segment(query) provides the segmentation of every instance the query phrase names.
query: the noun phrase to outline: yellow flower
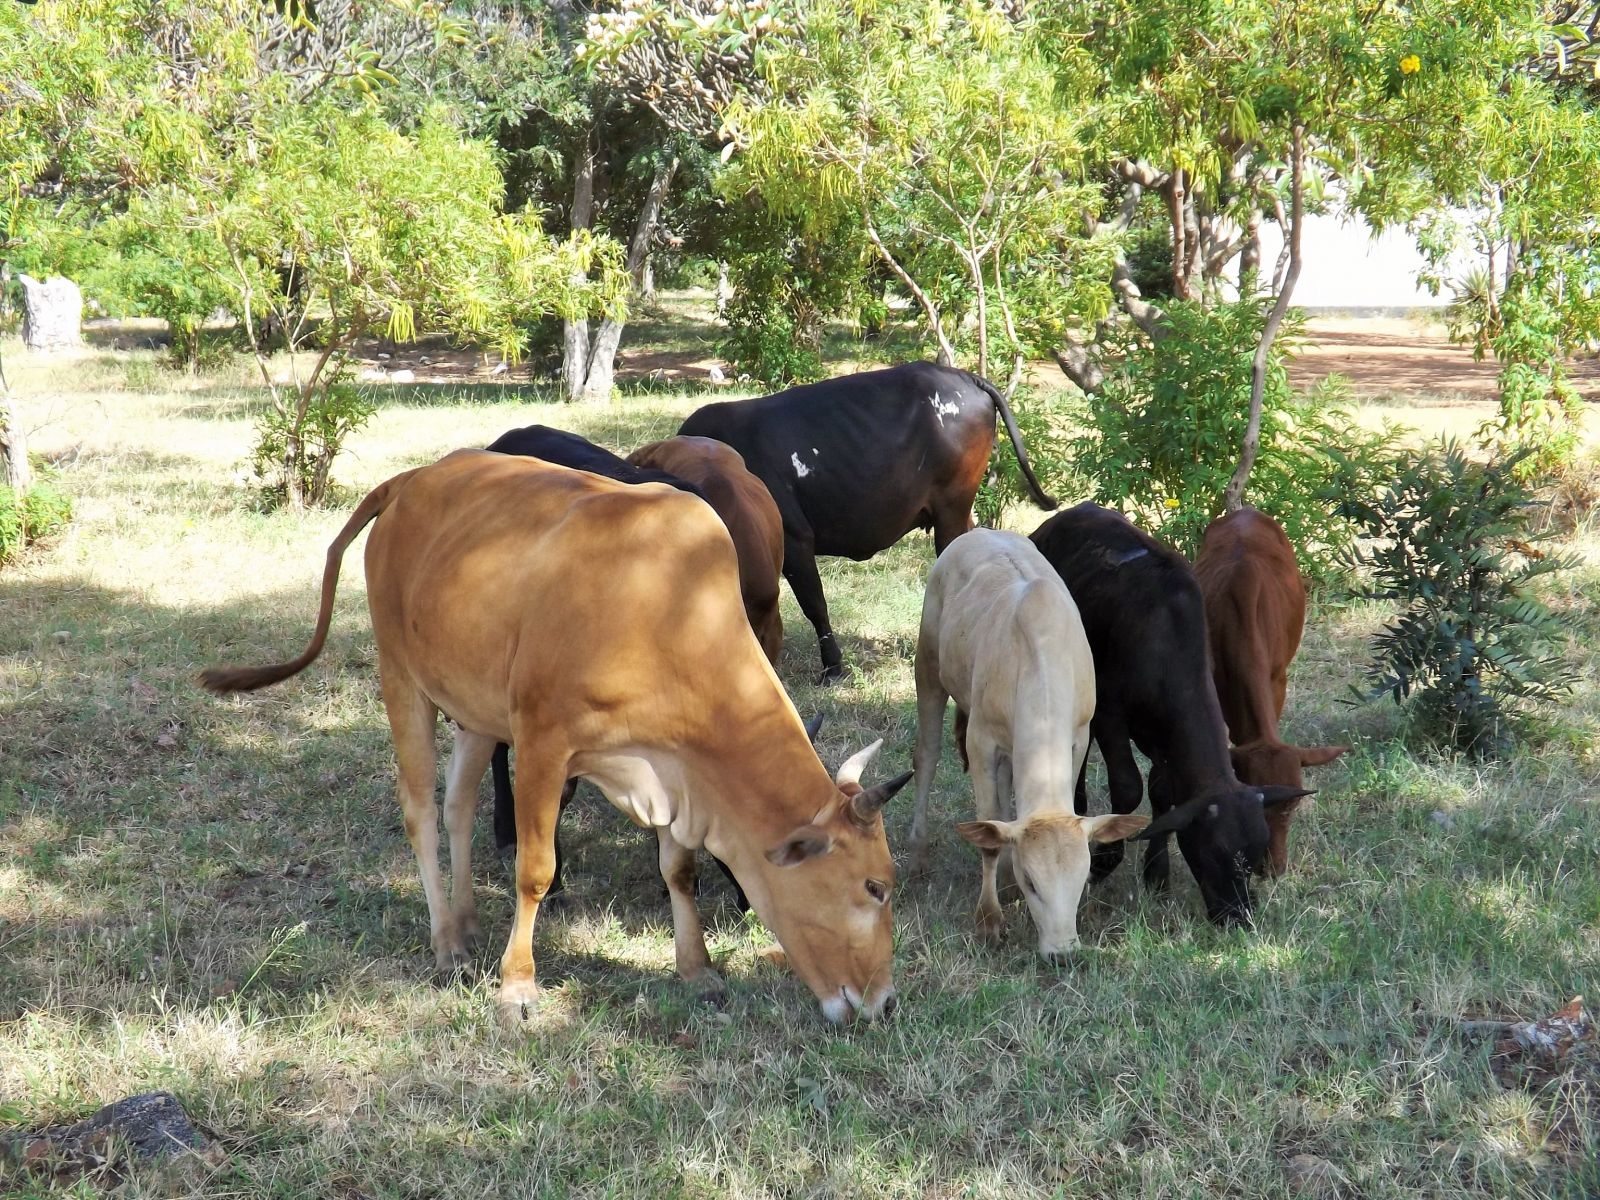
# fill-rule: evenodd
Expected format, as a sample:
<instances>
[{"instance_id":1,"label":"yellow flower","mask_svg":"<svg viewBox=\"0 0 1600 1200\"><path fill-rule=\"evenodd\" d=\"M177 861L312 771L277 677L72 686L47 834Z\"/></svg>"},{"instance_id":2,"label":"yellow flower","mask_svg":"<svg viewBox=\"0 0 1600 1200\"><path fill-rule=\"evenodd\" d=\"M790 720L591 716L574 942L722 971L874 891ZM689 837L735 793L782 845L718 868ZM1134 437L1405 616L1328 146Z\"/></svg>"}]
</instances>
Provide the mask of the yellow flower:
<instances>
[{"instance_id":1,"label":"yellow flower","mask_svg":"<svg viewBox=\"0 0 1600 1200\"><path fill-rule=\"evenodd\" d=\"M1167 497L1164 502L1166 508L1170 510L1175 510L1181 507L1181 503L1177 498L1171 497Z\"/></svg>"},{"instance_id":2,"label":"yellow flower","mask_svg":"<svg viewBox=\"0 0 1600 1200\"><path fill-rule=\"evenodd\" d=\"M1420 69L1421 63L1419 56L1415 54L1410 54L1399 60L1399 67L1402 73L1406 75L1416 74Z\"/></svg>"}]
</instances>

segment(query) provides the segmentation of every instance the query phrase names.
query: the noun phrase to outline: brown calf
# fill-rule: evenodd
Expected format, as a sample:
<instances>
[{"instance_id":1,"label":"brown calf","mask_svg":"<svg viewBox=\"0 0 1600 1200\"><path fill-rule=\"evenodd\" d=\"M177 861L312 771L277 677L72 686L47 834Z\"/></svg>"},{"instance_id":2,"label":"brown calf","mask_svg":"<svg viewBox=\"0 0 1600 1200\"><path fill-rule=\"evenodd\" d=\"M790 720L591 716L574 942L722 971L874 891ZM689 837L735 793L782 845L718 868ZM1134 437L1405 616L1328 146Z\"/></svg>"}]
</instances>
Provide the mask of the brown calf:
<instances>
[{"instance_id":1,"label":"brown calf","mask_svg":"<svg viewBox=\"0 0 1600 1200\"><path fill-rule=\"evenodd\" d=\"M1349 749L1344 746L1298 747L1284 743L1277 732L1286 697L1287 673L1303 634L1306 597L1293 548L1277 521L1248 506L1210 523L1194 568L1203 596L1215 687L1233 745L1231 755L1238 778L1250 784L1303 788L1302 768L1327 764ZM1287 834L1298 799L1265 810L1270 836L1264 868L1271 875L1281 875L1287 867Z\"/></svg>"},{"instance_id":2,"label":"brown calf","mask_svg":"<svg viewBox=\"0 0 1600 1200\"><path fill-rule=\"evenodd\" d=\"M783 630L779 607L779 585L783 564L783 529L781 515L765 485L747 469L741 455L731 447L708 437L679 436L648 444L627 456L627 463L657 469L696 486L727 527L736 550L741 593L749 622L769 661L776 667L781 653Z\"/></svg>"}]
</instances>

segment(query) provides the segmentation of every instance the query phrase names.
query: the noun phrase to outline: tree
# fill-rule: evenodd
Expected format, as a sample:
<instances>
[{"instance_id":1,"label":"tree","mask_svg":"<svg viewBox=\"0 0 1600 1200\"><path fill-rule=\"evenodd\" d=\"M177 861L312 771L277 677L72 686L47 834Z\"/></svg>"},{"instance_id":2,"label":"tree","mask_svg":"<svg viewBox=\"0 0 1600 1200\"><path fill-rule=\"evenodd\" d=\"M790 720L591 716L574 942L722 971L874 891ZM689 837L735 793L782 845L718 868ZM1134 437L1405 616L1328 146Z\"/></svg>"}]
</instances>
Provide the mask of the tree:
<instances>
[{"instance_id":1,"label":"tree","mask_svg":"<svg viewBox=\"0 0 1600 1200\"><path fill-rule=\"evenodd\" d=\"M927 4L904 1L868 7L821 2L807 10L803 46L780 43L769 50L763 70L780 92L769 104L736 99L724 120L738 148L726 191L757 197L777 210L824 225L845 211L858 223L873 251L915 303L939 362L953 363L969 333L978 372L1004 361L1014 391L1027 353L1069 313L1101 312L1110 301L1104 283L1109 247L1085 234L1082 214L1096 199L1082 172L1081 111L1092 99L1080 90L1081 76L1054 68L1040 47L1036 27L1000 6Z\"/></svg>"},{"instance_id":2,"label":"tree","mask_svg":"<svg viewBox=\"0 0 1600 1200\"><path fill-rule=\"evenodd\" d=\"M259 113L253 160L218 164L213 174L167 190L162 202L171 228L209 231L231 267L226 276L272 402L262 429L261 458L275 460L278 485L291 507L318 503L327 492L330 465L344 436L364 418L366 410L343 381L344 369L355 340L381 327L392 340L409 340L420 330L440 330L492 345L508 358L521 354L527 324L541 314L566 314L619 302L622 278L611 243L580 237L554 243L530 215L508 215L501 211L502 182L490 150L430 116L412 137L395 131L370 109L349 113L331 105L295 106ZM258 320L270 313L286 332L292 377L287 387L273 377ZM315 352L306 368L297 353L314 342Z\"/></svg>"}]
</instances>

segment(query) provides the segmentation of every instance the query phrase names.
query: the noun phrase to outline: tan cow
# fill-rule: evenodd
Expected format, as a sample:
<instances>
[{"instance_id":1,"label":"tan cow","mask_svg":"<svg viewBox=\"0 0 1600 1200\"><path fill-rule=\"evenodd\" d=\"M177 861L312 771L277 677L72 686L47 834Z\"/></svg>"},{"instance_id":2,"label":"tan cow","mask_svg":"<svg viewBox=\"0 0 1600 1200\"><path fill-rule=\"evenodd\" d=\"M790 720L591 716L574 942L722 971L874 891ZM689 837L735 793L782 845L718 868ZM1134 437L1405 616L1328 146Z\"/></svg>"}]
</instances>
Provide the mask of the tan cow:
<instances>
[{"instance_id":1,"label":"tan cow","mask_svg":"<svg viewBox=\"0 0 1600 1200\"><path fill-rule=\"evenodd\" d=\"M516 750L516 917L501 965L500 1001L518 1012L536 1000L532 928L553 870L553 840L564 781L588 778L625 814L655 829L673 912L678 973L687 979L715 982L693 897L694 849L703 845L728 865L830 1020L877 1015L892 1007L890 890L895 879L879 810L910 775L863 791L855 781L865 761L860 754L833 781L822 768L794 709L757 644L740 605L734 549L722 523L701 500L658 484L632 486L538 461L480 451L458 451L435 464L392 478L367 495L329 548L315 635L300 658L273 667L208 670L201 681L214 692L253 690L289 677L310 664L325 643L342 555L363 526L377 518L365 551L368 592L383 694L395 744L405 827L419 861L437 964L445 972L464 964L479 932L469 857L478 786L498 740ZM443 807L451 850L452 896L448 905L438 860L434 738L440 711L457 724Z\"/></svg>"},{"instance_id":2,"label":"tan cow","mask_svg":"<svg viewBox=\"0 0 1600 1200\"><path fill-rule=\"evenodd\" d=\"M966 752L979 820L958 825L958 833L983 853L978 916L980 934L995 940L1003 931L995 878L1004 854L1038 929L1040 954L1055 961L1078 944L1077 910L1090 865L1090 844L1118 841L1147 826L1149 818L1131 815L1079 816L1073 812L1074 785L1088 748L1096 692L1094 662L1075 603L1055 571L1026 537L979 528L955 539L934 564L928 579L915 664L918 705L918 731L914 763L918 790L910 844L913 865L925 862L927 800L939 757L947 696L965 717Z\"/></svg>"},{"instance_id":3,"label":"tan cow","mask_svg":"<svg viewBox=\"0 0 1600 1200\"><path fill-rule=\"evenodd\" d=\"M780 512L763 482L747 470L742 456L730 446L710 438L679 436L647 444L626 457L629 464L660 470L697 486L729 530L737 554L741 592L749 622L770 662L776 667L782 651L783 630L779 606L779 584L783 563L783 528Z\"/></svg>"}]
</instances>

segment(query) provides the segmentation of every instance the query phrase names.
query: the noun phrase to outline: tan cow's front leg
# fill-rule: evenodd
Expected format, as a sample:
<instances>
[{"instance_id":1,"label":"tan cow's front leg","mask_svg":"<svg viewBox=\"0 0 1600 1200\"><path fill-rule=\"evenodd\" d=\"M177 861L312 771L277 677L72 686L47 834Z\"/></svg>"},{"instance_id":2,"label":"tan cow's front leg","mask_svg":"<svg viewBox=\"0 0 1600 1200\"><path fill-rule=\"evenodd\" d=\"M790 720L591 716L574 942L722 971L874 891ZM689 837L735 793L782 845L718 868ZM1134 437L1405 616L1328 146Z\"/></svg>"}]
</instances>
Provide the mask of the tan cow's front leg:
<instances>
[{"instance_id":1,"label":"tan cow's front leg","mask_svg":"<svg viewBox=\"0 0 1600 1200\"><path fill-rule=\"evenodd\" d=\"M676 962L678 973L684 980L720 991L723 982L712 967L695 899L696 864L694 852L678 843L667 827L657 827L660 872L669 892L673 919Z\"/></svg>"},{"instance_id":2,"label":"tan cow's front leg","mask_svg":"<svg viewBox=\"0 0 1600 1200\"><path fill-rule=\"evenodd\" d=\"M968 727L966 742L977 818L983 821L1004 819L999 807L998 787L999 755L996 743L979 732L975 722ZM999 853L998 849L981 851L982 872L976 920L980 937L990 942L999 941L1003 937L1004 923L996 887Z\"/></svg>"},{"instance_id":3,"label":"tan cow's front leg","mask_svg":"<svg viewBox=\"0 0 1600 1200\"><path fill-rule=\"evenodd\" d=\"M532 947L534 925L540 905L553 879L555 862L555 836L561 796L567 777L568 754L539 744L532 739L517 739L513 746L517 759L514 792L517 839L515 866L516 911L512 929L501 963L500 1004L509 1016L530 1016L538 996Z\"/></svg>"}]
</instances>

